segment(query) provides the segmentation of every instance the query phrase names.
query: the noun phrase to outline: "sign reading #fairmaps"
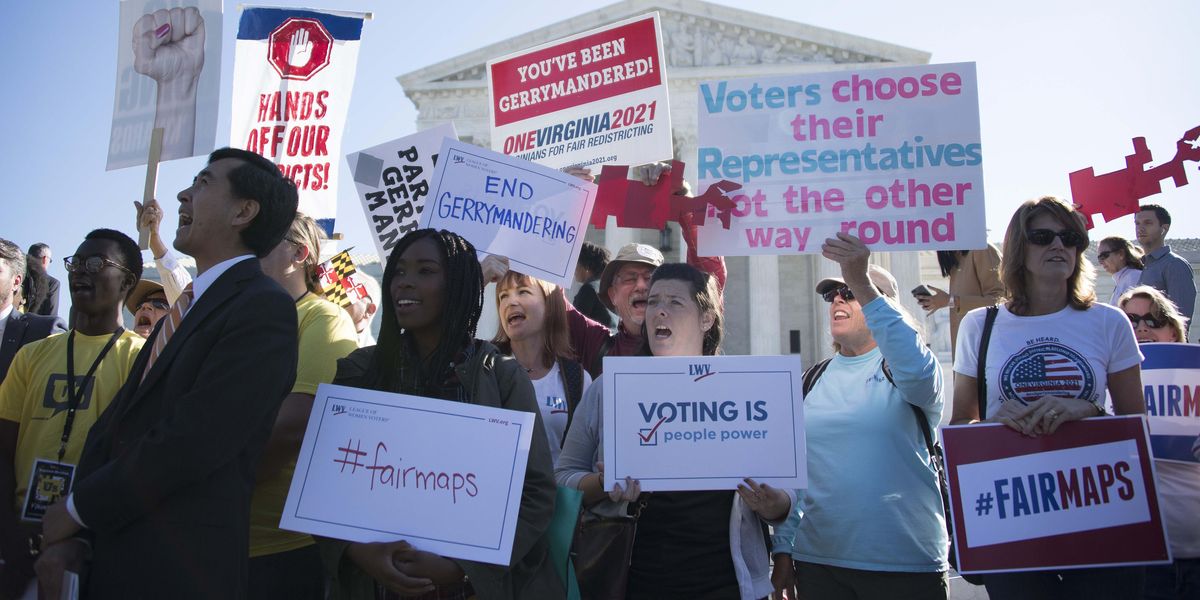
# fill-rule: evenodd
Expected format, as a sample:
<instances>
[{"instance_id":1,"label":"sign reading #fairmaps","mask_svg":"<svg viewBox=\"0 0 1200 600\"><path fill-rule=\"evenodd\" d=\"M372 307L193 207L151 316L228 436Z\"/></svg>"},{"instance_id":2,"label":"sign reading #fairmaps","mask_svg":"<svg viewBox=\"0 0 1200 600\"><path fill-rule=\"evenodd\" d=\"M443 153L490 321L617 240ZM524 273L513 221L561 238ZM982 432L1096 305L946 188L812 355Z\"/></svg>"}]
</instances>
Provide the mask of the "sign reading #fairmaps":
<instances>
[{"instance_id":1,"label":"sign reading #fairmaps","mask_svg":"<svg viewBox=\"0 0 1200 600\"><path fill-rule=\"evenodd\" d=\"M806 488L807 480L800 358L793 356L699 356L695 357L605 357L603 377L603 432L605 483L609 489L628 476L639 480L642 491L670 491L735 489L746 477L781 488Z\"/></svg>"},{"instance_id":2,"label":"sign reading #fairmaps","mask_svg":"<svg viewBox=\"0 0 1200 600\"><path fill-rule=\"evenodd\" d=\"M418 228L430 190L429 181L434 173L437 154L445 138L458 139L453 124L446 123L382 144L353 153L347 156L361 205L364 211L380 260L385 263L392 249L402 236Z\"/></svg>"},{"instance_id":3,"label":"sign reading #fairmaps","mask_svg":"<svg viewBox=\"0 0 1200 600\"><path fill-rule=\"evenodd\" d=\"M482 256L494 254L508 257L511 269L567 288L571 286L575 267L596 195L595 185L553 169L446 138L441 148L430 195L421 220L423 228L448 229L468 239Z\"/></svg>"},{"instance_id":4,"label":"sign reading #fairmaps","mask_svg":"<svg viewBox=\"0 0 1200 600\"><path fill-rule=\"evenodd\" d=\"M618 22L487 62L492 149L555 168L589 167L596 171L604 164L636 165L673 158L672 141L661 31L658 12Z\"/></svg>"},{"instance_id":5,"label":"sign reading #fairmaps","mask_svg":"<svg viewBox=\"0 0 1200 600\"><path fill-rule=\"evenodd\" d=\"M324 384L318 388L280 524L280 528L357 542L407 541L418 549L445 556L502 565L510 563L534 421L532 413Z\"/></svg>"},{"instance_id":6,"label":"sign reading #fairmaps","mask_svg":"<svg viewBox=\"0 0 1200 600\"><path fill-rule=\"evenodd\" d=\"M955 543L960 573L976 573L1083 568L1171 562L1158 500L1145 421L1140 415L1096 418L1065 423L1053 434L1029 438L999 423L941 427L954 523Z\"/></svg>"},{"instance_id":7,"label":"sign reading #fairmaps","mask_svg":"<svg viewBox=\"0 0 1200 600\"><path fill-rule=\"evenodd\" d=\"M865 69L701 82L698 91L698 177L701 190L724 178L743 184L735 196L731 228L712 218L699 231L699 254L709 256L819 253L822 241L841 231L856 236L876 251L983 248L986 236L978 98L974 62L897 68Z\"/></svg>"},{"instance_id":8,"label":"sign reading #fairmaps","mask_svg":"<svg viewBox=\"0 0 1200 600\"><path fill-rule=\"evenodd\" d=\"M1142 364L1142 381L1154 459L1185 463L1195 466L1199 463L1191 450L1200 434L1200 346L1183 343L1151 343L1138 346L1145 357Z\"/></svg>"}]
</instances>

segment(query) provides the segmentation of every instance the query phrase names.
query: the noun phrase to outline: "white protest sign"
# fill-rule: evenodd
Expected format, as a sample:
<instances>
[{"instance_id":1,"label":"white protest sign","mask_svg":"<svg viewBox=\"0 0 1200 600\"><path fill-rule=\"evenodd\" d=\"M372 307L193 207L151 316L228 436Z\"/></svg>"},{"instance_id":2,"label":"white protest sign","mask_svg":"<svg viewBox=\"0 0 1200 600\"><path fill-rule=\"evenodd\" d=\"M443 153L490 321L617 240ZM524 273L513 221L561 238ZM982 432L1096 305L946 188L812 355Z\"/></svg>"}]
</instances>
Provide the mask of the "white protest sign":
<instances>
[{"instance_id":1,"label":"white protest sign","mask_svg":"<svg viewBox=\"0 0 1200 600\"><path fill-rule=\"evenodd\" d=\"M381 262L386 263L391 250L403 235L418 228L429 191L429 181L434 172L436 156L445 138L458 139L453 124L447 123L427 129L421 132L356 152L347 156L360 202L364 211Z\"/></svg>"},{"instance_id":2,"label":"white protest sign","mask_svg":"<svg viewBox=\"0 0 1200 600\"><path fill-rule=\"evenodd\" d=\"M112 122L106 170L146 164L153 128L164 129L161 161L209 153L214 148L219 100L222 28L222 4L220 0L123 0L120 4L117 47L117 72Z\"/></svg>"},{"instance_id":3,"label":"white protest sign","mask_svg":"<svg viewBox=\"0 0 1200 600\"><path fill-rule=\"evenodd\" d=\"M1139 345L1144 357L1142 365L1142 382L1154 458L1197 465L1197 461L1191 450L1200 434L1200 346L1183 343L1151 343Z\"/></svg>"},{"instance_id":4,"label":"white protest sign","mask_svg":"<svg viewBox=\"0 0 1200 600\"><path fill-rule=\"evenodd\" d=\"M280 524L280 528L357 542L409 541L416 548L449 557L505 565L510 562L535 414L447 401L323 384L318 389Z\"/></svg>"},{"instance_id":5,"label":"white protest sign","mask_svg":"<svg viewBox=\"0 0 1200 600\"><path fill-rule=\"evenodd\" d=\"M568 288L572 285L574 271L596 195L596 185L559 171L451 139L444 139L433 181L430 202L422 216L422 228L448 229L468 239L482 256L496 254L509 257L511 269Z\"/></svg>"},{"instance_id":6,"label":"white protest sign","mask_svg":"<svg viewBox=\"0 0 1200 600\"><path fill-rule=\"evenodd\" d=\"M698 177L701 190L724 178L741 184L729 229L713 218L699 229L699 253L706 256L818 253L823 240L843 231L856 236L876 251L983 248L986 238L978 99L974 62L953 64L811 73L701 82L698 91Z\"/></svg>"},{"instance_id":7,"label":"white protest sign","mask_svg":"<svg viewBox=\"0 0 1200 600\"><path fill-rule=\"evenodd\" d=\"M734 489L747 477L781 488L801 489L807 486L806 455L801 387L802 367L798 356L699 356L695 357L605 357L603 376L603 435L605 482L609 487L628 476L639 480L643 491L668 491Z\"/></svg>"},{"instance_id":8,"label":"white protest sign","mask_svg":"<svg viewBox=\"0 0 1200 600\"><path fill-rule=\"evenodd\" d=\"M603 164L636 165L673 158L673 146L659 15L655 12L598 28L489 61L487 65L492 149L558 169L572 166L591 167L596 173Z\"/></svg>"},{"instance_id":9,"label":"white protest sign","mask_svg":"<svg viewBox=\"0 0 1200 600\"><path fill-rule=\"evenodd\" d=\"M231 146L255 152L275 162L283 174L295 182L299 191L299 211L315 219L328 235L334 232L339 176L340 147L350 101L365 14L282 8L246 8L242 13L237 34L231 109Z\"/></svg>"}]
</instances>

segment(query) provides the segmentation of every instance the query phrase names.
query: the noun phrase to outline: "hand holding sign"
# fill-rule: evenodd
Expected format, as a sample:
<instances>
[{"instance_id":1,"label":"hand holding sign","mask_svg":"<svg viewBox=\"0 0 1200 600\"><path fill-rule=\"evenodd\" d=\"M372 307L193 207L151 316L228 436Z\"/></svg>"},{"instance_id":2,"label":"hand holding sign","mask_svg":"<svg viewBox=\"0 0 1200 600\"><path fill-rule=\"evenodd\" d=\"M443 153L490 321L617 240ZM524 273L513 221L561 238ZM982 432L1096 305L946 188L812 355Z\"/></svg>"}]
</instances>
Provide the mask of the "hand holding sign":
<instances>
[{"instance_id":1,"label":"hand holding sign","mask_svg":"<svg viewBox=\"0 0 1200 600\"><path fill-rule=\"evenodd\" d=\"M347 557L374 581L381 583L390 590L405 595L420 595L434 590L433 580L426 578L410 576L398 568L397 561L405 553L412 550L412 546L404 541L382 543L364 543L350 544L345 551Z\"/></svg>"},{"instance_id":2,"label":"hand holding sign","mask_svg":"<svg viewBox=\"0 0 1200 600\"><path fill-rule=\"evenodd\" d=\"M770 521L777 521L786 517L791 506L791 502L787 494L781 490L772 487L766 484L759 484L750 478L746 478L744 484L738 486L737 491L743 502L747 505L764 519Z\"/></svg>"},{"instance_id":3,"label":"hand holding sign","mask_svg":"<svg viewBox=\"0 0 1200 600\"><path fill-rule=\"evenodd\" d=\"M1020 402L1004 402L991 421L1002 423L1026 436L1035 437L1054 433L1062 423L1098 415L1096 405L1081 399L1047 395L1027 404Z\"/></svg>"}]
</instances>

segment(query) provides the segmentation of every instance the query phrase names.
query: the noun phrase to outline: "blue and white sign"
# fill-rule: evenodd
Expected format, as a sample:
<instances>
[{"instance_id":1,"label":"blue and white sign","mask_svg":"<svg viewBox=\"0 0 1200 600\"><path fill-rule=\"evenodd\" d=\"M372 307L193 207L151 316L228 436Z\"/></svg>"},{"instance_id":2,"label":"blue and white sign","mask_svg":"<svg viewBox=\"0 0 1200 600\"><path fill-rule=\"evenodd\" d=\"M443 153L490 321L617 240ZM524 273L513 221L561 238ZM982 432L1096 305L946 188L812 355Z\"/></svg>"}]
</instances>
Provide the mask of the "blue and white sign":
<instances>
[{"instance_id":1,"label":"blue and white sign","mask_svg":"<svg viewBox=\"0 0 1200 600\"><path fill-rule=\"evenodd\" d=\"M442 145L429 199L422 216L422 227L451 230L469 240L481 256L497 254L509 258L511 269L567 288L571 287L576 264L596 195L595 185L553 169L447 138Z\"/></svg>"},{"instance_id":2,"label":"blue and white sign","mask_svg":"<svg viewBox=\"0 0 1200 600\"><path fill-rule=\"evenodd\" d=\"M735 489L746 477L784 489L799 489L807 487L806 456L802 395L802 366L797 356L700 356L696 357L606 357L604 361L603 434L605 485L609 488L626 477L639 479L642 491L671 491Z\"/></svg>"},{"instance_id":3,"label":"blue and white sign","mask_svg":"<svg viewBox=\"0 0 1200 600\"><path fill-rule=\"evenodd\" d=\"M1199 464L1191 450L1200 433L1200 346L1181 343L1148 343L1139 346L1144 356L1141 373L1154 458L1158 460L1166 460Z\"/></svg>"}]
</instances>

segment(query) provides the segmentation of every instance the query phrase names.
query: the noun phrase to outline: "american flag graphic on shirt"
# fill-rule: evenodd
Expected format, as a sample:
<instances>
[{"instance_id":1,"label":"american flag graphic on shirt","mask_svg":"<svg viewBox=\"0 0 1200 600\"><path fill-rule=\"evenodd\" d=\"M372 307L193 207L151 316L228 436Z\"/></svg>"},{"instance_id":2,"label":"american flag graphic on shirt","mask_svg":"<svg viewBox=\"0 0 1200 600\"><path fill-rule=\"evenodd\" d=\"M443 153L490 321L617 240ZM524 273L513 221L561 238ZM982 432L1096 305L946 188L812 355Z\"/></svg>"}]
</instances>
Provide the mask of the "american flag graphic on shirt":
<instances>
[{"instance_id":1,"label":"american flag graphic on shirt","mask_svg":"<svg viewBox=\"0 0 1200 600\"><path fill-rule=\"evenodd\" d=\"M1029 346L1009 358L1001 369L1000 378L1002 399L1017 399L1026 402L1048 395L1077 398L1094 402L1095 379L1092 367L1080 353L1060 343L1041 343Z\"/></svg>"}]
</instances>

